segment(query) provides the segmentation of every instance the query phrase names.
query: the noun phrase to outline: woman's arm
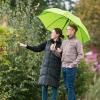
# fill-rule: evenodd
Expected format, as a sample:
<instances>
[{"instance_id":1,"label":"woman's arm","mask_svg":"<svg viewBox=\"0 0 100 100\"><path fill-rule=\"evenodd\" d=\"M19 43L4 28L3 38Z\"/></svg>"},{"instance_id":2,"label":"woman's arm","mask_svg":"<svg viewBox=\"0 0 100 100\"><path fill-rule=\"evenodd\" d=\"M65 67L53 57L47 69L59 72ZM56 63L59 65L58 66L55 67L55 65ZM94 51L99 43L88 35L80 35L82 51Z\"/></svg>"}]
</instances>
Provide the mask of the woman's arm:
<instances>
[{"instance_id":1,"label":"woman's arm","mask_svg":"<svg viewBox=\"0 0 100 100\"><path fill-rule=\"evenodd\" d=\"M19 46L24 47L35 52L40 52L44 50L45 50L46 45L47 41L43 43L41 43L41 44L37 46L32 46L34 47L26 45L21 43L19 43Z\"/></svg>"}]
</instances>

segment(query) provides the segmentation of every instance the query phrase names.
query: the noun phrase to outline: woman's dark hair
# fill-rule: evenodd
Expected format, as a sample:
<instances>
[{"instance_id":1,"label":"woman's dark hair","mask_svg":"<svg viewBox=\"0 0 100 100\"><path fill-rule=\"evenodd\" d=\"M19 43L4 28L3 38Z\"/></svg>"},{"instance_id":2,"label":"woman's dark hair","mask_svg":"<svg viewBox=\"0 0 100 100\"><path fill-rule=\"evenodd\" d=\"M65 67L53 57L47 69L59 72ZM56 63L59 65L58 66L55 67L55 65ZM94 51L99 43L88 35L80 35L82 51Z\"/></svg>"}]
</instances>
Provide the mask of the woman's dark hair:
<instances>
[{"instance_id":1,"label":"woman's dark hair","mask_svg":"<svg viewBox=\"0 0 100 100\"><path fill-rule=\"evenodd\" d=\"M54 28L54 30L55 30L58 35L59 33L59 38L62 37L60 38L64 38L64 35L62 35L62 30L59 28Z\"/></svg>"}]
</instances>

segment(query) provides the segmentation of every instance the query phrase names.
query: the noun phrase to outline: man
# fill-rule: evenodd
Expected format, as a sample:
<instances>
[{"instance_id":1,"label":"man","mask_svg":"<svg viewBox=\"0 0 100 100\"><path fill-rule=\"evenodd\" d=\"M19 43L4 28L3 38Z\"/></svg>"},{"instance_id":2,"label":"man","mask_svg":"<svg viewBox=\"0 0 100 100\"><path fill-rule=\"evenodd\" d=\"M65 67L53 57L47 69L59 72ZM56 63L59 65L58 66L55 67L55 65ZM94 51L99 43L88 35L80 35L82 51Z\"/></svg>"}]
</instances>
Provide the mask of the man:
<instances>
[{"instance_id":1,"label":"man","mask_svg":"<svg viewBox=\"0 0 100 100\"><path fill-rule=\"evenodd\" d=\"M68 93L68 100L76 100L74 89L74 85L76 73L77 71L78 65L83 58L84 57L82 43L75 37L75 33L76 33L78 29L76 25L74 24L69 24L66 30L67 34L67 39L63 41L61 46L59 49L58 47L56 51L55 46L54 44L51 45L52 49L52 50L56 56L60 57L62 62L62 71L65 85L66 89L67 87Z\"/></svg>"}]
</instances>

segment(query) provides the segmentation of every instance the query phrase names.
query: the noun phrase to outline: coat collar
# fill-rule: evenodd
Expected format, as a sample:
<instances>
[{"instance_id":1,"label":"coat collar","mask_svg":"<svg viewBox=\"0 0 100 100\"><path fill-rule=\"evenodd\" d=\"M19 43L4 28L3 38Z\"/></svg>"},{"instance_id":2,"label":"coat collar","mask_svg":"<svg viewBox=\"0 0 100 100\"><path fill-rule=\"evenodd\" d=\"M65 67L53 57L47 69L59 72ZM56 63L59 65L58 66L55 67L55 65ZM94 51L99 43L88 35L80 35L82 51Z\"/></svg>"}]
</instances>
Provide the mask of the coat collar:
<instances>
[{"instance_id":1,"label":"coat collar","mask_svg":"<svg viewBox=\"0 0 100 100\"><path fill-rule=\"evenodd\" d=\"M58 39L60 40L56 41L56 43L61 43L61 39ZM51 41L53 44L55 42L52 38Z\"/></svg>"},{"instance_id":2,"label":"coat collar","mask_svg":"<svg viewBox=\"0 0 100 100\"><path fill-rule=\"evenodd\" d=\"M73 36L67 36L68 40L69 39L75 38L75 34L71 35Z\"/></svg>"}]
</instances>

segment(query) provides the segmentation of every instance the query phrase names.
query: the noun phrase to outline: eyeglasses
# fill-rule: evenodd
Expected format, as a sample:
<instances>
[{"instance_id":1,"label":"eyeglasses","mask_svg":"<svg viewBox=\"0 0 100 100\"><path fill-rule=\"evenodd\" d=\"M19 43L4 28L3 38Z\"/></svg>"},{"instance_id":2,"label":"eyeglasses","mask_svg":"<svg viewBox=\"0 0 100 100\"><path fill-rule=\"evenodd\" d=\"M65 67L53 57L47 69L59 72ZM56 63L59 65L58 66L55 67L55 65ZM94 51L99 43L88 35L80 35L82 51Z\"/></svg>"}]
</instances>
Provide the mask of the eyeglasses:
<instances>
[{"instance_id":1,"label":"eyeglasses","mask_svg":"<svg viewBox=\"0 0 100 100\"><path fill-rule=\"evenodd\" d=\"M75 29L66 29L66 31L73 30Z\"/></svg>"}]
</instances>

